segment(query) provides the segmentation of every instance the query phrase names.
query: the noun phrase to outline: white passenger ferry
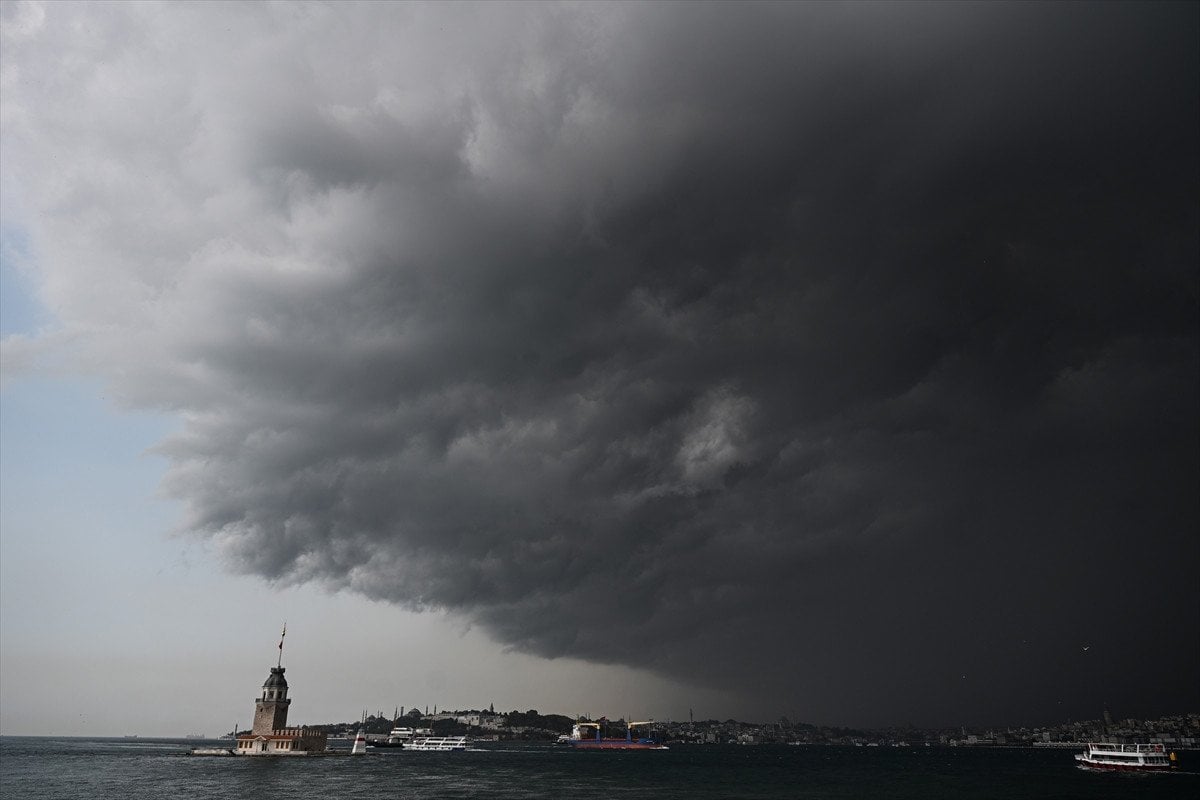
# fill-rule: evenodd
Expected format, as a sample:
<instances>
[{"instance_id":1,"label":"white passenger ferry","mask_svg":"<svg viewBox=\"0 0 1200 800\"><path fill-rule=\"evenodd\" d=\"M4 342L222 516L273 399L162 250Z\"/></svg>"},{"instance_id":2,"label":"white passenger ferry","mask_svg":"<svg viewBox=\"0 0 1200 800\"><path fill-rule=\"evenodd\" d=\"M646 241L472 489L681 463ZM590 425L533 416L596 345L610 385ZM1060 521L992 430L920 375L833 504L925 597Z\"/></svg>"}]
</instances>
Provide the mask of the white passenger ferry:
<instances>
[{"instance_id":1,"label":"white passenger ferry","mask_svg":"<svg viewBox=\"0 0 1200 800\"><path fill-rule=\"evenodd\" d=\"M463 751L467 749L467 736L459 736L435 737L434 736L414 738L405 744L404 749L415 751Z\"/></svg>"},{"instance_id":2,"label":"white passenger ferry","mask_svg":"<svg viewBox=\"0 0 1200 800\"><path fill-rule=\"evenodd\" d=\"M1079 766L1083 768L1106 770L1144 771L1167 770L1174 765L1175 753L1168 755L1161 744L1138 744L1086 743L1084 752L1075 756Z\"/></svg>"}]
</instances>

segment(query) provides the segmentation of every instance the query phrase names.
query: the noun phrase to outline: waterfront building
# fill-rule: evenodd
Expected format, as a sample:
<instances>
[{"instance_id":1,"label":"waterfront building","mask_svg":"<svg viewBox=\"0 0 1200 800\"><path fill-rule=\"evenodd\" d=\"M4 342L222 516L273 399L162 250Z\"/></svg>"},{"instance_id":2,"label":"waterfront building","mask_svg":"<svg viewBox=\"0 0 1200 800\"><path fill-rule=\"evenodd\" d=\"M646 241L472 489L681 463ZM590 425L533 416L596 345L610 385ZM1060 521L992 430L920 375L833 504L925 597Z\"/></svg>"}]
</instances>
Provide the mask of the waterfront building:
<instances>
[{"instance_id":1,"label":"waterfront building","mask_svg":"<svg viewBox=\"0 0 1200 800\"><path fill-rule=\"evenodd\" d=\"M261 694L255 701L254 721L250 733L238 734L235 753L239 755L302 755L324 752L327 746L327 735L325 731L303 727L287 727L287 717L291 700L288 696L288 685L284 675L286 668L282 667L283 638L286 634L286 626L279 645L279 659L276 667L270 668L270 673L263 685Z\"/></svg>"}]
</instances>

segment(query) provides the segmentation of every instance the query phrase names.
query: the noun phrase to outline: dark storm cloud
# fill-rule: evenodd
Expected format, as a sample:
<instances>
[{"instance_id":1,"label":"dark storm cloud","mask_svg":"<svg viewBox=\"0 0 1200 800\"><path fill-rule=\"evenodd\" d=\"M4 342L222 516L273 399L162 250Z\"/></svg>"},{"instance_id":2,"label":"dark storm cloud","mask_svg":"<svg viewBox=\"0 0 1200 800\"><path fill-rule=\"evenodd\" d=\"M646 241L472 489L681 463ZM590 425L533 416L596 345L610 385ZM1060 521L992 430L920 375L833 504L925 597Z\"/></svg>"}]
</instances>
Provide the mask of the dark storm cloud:
<instances>
[{"instance_id":1,"label":"dark storm cloud","mask_svg":"<svg viewBox=\"0 0 1200 800\"><path fill-rule=\"evenodd\" d=\"M232 67L199 60L190 106L197 131L181 150L229 170L226 186L184 171L195 191L178 202L228 224L196 227L172 278L151 277L150 315L113 343L129 402L181 409L188 427L161 448L173 459L168 485L192 509L191 530L216 537L238 569L275 579L322 582L411 607L453 609L519 650L632 664L742 692L752 713L851 722L1041 721L1097 713L1104 701L1128 714L1167 712L1200 701L1197 584L1197 14L1196 5L653 4L636 6L362 7L314 22L312 7L290 8L263 41L237 40Z\"/></svg>"}]
</instances>

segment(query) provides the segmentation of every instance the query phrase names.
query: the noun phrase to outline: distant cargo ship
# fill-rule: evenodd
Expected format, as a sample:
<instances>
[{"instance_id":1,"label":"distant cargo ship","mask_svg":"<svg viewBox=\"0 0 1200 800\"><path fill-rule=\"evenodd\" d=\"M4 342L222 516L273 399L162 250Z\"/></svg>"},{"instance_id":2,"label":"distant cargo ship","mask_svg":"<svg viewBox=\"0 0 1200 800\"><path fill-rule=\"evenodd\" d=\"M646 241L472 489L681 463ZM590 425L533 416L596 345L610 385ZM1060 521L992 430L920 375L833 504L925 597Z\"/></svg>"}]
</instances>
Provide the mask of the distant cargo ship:
<instances>
[{"instance_id":1,"label":"distant cargo ship","mask_svg":"<svg viewBox=\"0 0 1200 800\"><path fill-rule=\"evenodd\" d=\"M574 748L588 750L594 749L613 750L667 750L667 746L655 739L652 734L653 721L629 722L624 738L603 738L601 732L601 723L591 722L578 722L573 726L571 737L565 742ZM647 736L634 736L634 728L648 728Z\"/></svg>"}]
</instances>

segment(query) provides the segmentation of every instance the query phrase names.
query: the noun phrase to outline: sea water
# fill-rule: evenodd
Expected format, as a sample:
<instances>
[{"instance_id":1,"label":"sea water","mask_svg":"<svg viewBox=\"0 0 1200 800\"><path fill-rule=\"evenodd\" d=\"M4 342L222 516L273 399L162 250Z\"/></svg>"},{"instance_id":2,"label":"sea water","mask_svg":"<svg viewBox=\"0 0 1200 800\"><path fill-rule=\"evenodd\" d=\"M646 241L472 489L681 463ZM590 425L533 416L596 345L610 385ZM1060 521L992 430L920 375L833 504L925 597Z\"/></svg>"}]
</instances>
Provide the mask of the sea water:
<instances>
[{"instance_id":1,"label":"sea water","mask_svg":"<svg viewBox=\"0 0 1200 800\"><path fill-rule=\"evenodd\" d=\"M1181 769L1165 774L1099 773L1076 768L1072 750L1012 748L865 748L818 746L675 746L666 751L577 751L549 744L488 743L462 753L380 751L354 757L345 754L350 743L332 742L337 755L318 757L205 757L188 755L192 747L219 747L229 742L164 739L0 737L0 798L7 800L87 799L172 800L176 798L258 800L353 800L465 798L648 799L765 798L1045 798L1091 800L1142 798L1200 798L1200 752L1183 752Z\"/></svg>"}]
</instances>

